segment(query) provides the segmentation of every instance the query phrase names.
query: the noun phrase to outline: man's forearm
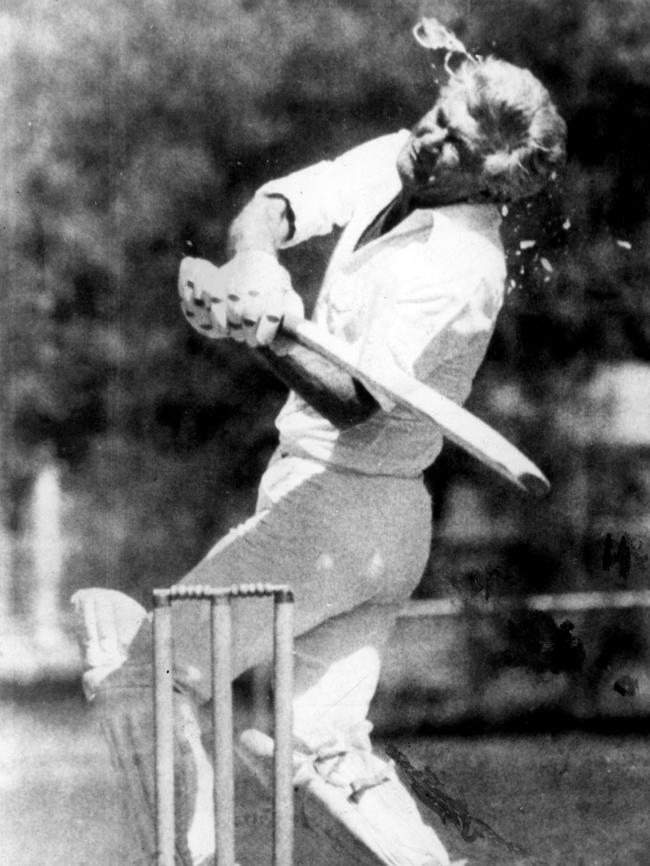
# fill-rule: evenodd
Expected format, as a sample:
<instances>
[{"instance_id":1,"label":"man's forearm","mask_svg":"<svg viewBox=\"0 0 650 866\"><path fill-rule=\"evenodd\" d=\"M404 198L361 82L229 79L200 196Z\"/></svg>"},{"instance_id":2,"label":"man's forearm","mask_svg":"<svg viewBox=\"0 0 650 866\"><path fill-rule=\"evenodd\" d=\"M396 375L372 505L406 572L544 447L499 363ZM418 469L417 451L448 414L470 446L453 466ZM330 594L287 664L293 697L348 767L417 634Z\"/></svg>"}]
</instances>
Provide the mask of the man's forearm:
<instances>
[{"instance_id":1,"label":"man's forearm","mask_svg":"<svg viewBox=\"0 0 650 866\"><path fill-rule=\"evenodd\" d=\"M367 420L380 406L362 384L340 370L333 364L307 348L281 337L269 347L261 347L256 350L281 380L290 388L295 391L320 414L339 429L346 429ZM282 346L282 351L278 351L278 346Z\"/></svg>"},{"instance_id":2,"label":"man's forearm","mask_svg":"<svg viewBox=\"0 0 650 866\"><path fill-rule=\"evenodd\" d=\"M256 351L287 386L298 393L320 414L341 430L364 421L377 410L378 404L361 384L313 351L280 336L268 347L260 347ZM229 232L229 250L233 256L252 250L276 255L283 243L291 238L295 229L295 218L289 202L283 196L257 194L234 221Z\"/></svg>"},{"instance_id":3,"label":"man's forearm","mask_svg":"<svg viewBox=\"0 0 650 866\"><path fill-rule=\"evenodd\" d=\"M287 199L279 195L265 195L257 194L244 208L232 223L228 235L228 249L231 256L249 250L254 250L276 254L281 245L292 237L295 230L295 217Z\"/></svg>"}]
</instances>

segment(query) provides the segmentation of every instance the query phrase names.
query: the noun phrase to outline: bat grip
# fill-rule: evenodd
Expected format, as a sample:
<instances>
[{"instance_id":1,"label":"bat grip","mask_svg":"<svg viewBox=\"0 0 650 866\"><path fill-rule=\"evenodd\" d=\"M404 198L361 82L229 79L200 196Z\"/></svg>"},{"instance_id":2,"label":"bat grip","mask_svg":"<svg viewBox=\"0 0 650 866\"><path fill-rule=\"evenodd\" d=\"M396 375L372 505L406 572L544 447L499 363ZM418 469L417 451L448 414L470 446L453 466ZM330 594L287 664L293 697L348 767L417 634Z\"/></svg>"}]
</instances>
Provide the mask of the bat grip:
<instances>
[{"instance_id":1,"label":"bat grip","mask_svg":"<svg viewBox=\"0 0 650 866\"><path fill-rule=\"evenodd\" d=\"M280 336L288 337L300 343L300 334L299 332L300 326L306 319L291 313L285 313L283 317L279 329Z\"/></svg>"},{"instance_id":2,"label":"bat grip","mask_svg":"<svg viewBox=\"0 0 650 866\"><path fill-rule=\"evenodd\" d=\"M265 348L274 354L283 354L283 343L286 348L287 342L303 346L318 354L324 354L310 340L306 338L300 327L305 323L306 319L300 316L290 313L285 313L281 321L276 338Z\"/></svg>"}]
</instances>

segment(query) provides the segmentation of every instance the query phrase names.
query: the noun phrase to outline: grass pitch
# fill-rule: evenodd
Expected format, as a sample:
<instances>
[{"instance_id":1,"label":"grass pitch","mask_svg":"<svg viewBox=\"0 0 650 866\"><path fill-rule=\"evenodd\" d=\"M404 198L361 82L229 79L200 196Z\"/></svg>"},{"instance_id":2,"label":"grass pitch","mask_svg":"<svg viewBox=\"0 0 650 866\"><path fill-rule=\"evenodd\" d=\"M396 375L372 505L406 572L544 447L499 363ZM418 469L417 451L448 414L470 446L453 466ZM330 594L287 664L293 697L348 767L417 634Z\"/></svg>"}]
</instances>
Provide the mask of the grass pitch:
<instances>
[{"instance_id":1,"label":"grass pitch","mask_svg":"<svg viewBox=\"0 0 650 866\"><path fill-rule=\"evenodd\" d=\"M650 745L639 735L607 735L569 731L551 734L484 736L403 736L390 740L420 769L428 764L447 795L462 803L474 820L485 822L500 837L527 852L520 855L492 838L464 841L458 829L431 814L431 820L455 858L468 857L470 866L645 866L650 860ZM125 835L107 753L81 697L70 694L35 700L5 701L0 708L0 861L8 866L132 866L141 863ZM261 866L259 860L246 859L268 831L269 809L255 801L255 788L241 780L239 790L242 795L239 824L241 866ZM323 851L312 850L302 837L295 866L314 866L322 860Z\"/></svg>"}]
</instances>

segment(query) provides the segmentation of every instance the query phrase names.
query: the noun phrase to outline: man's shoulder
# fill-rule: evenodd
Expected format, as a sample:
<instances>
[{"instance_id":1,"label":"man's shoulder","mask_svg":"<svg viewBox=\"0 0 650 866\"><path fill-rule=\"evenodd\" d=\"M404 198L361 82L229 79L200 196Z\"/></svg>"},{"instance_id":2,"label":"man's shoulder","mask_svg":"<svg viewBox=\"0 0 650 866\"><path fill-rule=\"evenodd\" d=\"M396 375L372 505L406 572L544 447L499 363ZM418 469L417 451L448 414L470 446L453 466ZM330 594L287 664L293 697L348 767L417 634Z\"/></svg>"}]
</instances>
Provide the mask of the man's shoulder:
<instances>
[{"instance_id":1,"label":"man's shoulder","mask_svg":"<svg viewBox=\"0 0 650 866\"><path fill-rule=\"evenodd\" d=\"M498 235L502 219L498 208L495 204L471 203L464 202L448 205L436 208L433 211L435 220L447 230L458 232L472 232L488 236Z\"/></svg>"},{"instance_id":2,"label":"man's shoulder","mask_svg":"<svg viewBox=\"0 0 650 866\"><path fill-rule=\"evenodd\" d=\"M498 207L491 204L472 204L464 203L437 208L433 212L433 230L430 236L430 240L433 246L443 246L448 250L472 249L475 254L503 259L504 251L500 230L502 220Z\"/></svg>"},{"instance_id":3,"label":"man's shoulder","mask_svg":"<svg viewBox=\"0 0 650 866\"><path fill-rule=\"evenodd\" d=\"M451 293L455 295L466 293L471 294L478 290L483 291L487 286L502 288L506 274L505 255L499 229L501 221L498 209L489 205L475 205L463 204L436 208L431 211L432 227L421 257L424 267L428 261L431 267L432 279L437 285L448 284Z\"/></svg>"}]
</instances>

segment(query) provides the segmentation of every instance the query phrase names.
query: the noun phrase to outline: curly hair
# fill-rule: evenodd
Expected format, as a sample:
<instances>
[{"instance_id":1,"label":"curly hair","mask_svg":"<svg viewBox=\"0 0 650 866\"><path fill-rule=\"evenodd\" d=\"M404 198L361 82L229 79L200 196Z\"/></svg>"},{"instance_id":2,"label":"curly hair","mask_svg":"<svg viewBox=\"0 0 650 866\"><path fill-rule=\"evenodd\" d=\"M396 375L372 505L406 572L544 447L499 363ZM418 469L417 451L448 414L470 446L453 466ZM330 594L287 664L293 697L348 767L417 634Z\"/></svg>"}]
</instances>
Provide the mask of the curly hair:
<instances>
[{"instance_id":1,"label":"curly hair","mask_svg":"<svg viewBox=\"0 0 650 866\"><path fill-rule=\"evenodd\" d=\"M540 191L564 164L566 157L566 125L546 89L531 72L495 58L490 57L480 60L468 59L452 75L445 89L451 96L458 90L463 90L470 115L477 121L481 134L482 170L486 193L494 200L511 201L532 195Z\"/></svg>"}]
</instances>

